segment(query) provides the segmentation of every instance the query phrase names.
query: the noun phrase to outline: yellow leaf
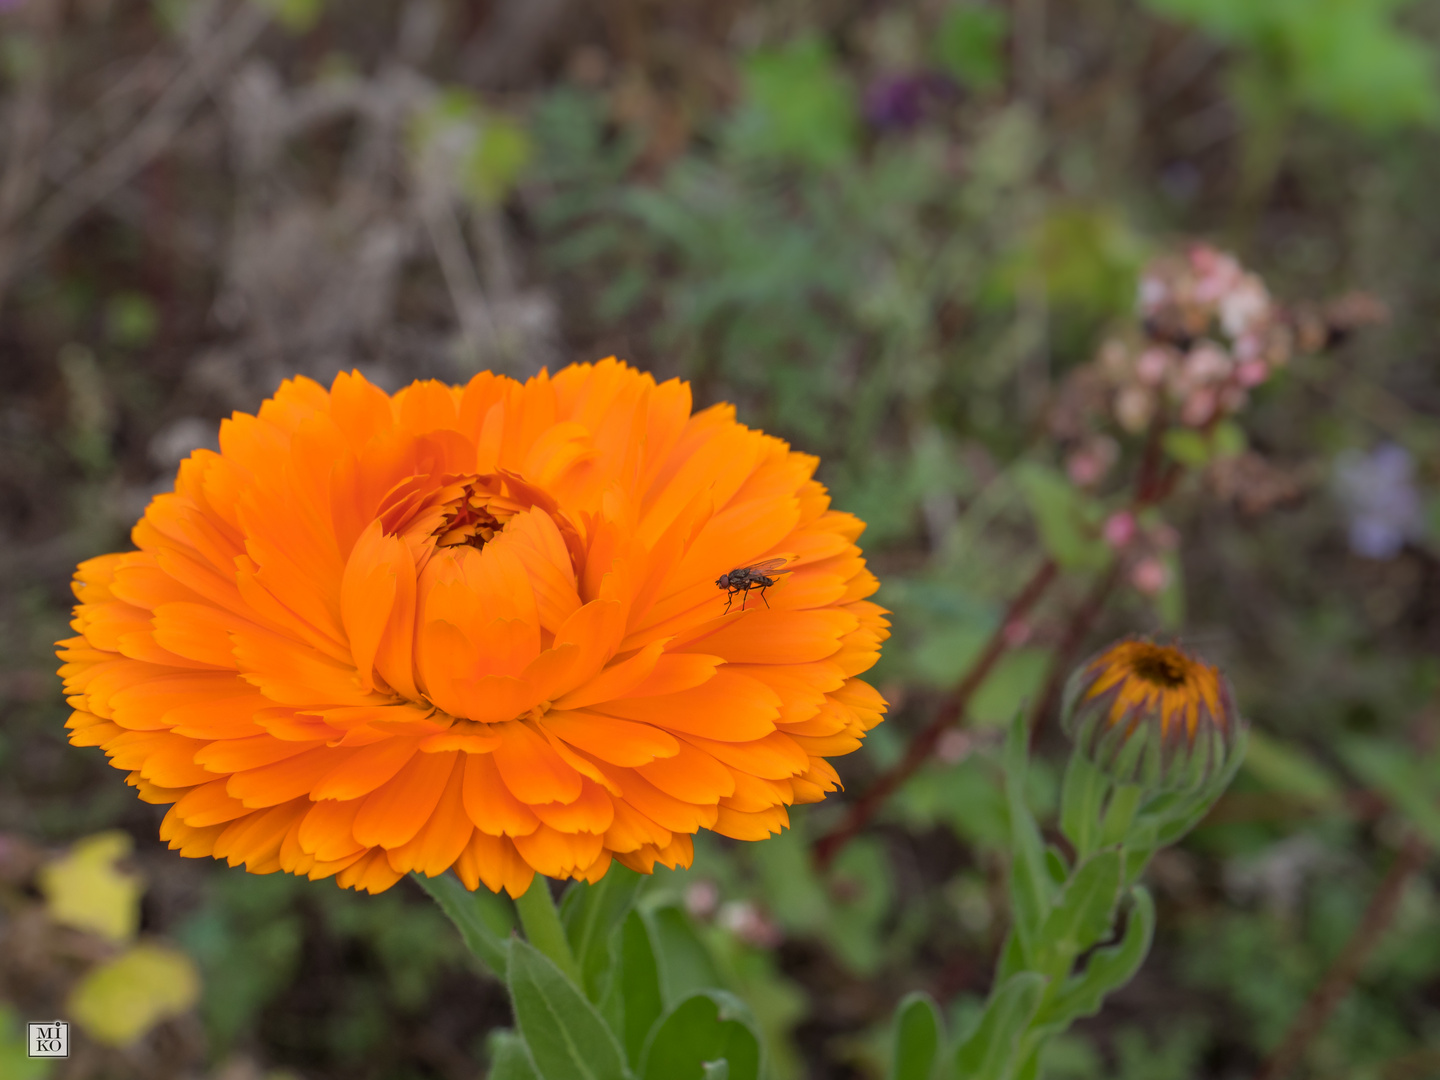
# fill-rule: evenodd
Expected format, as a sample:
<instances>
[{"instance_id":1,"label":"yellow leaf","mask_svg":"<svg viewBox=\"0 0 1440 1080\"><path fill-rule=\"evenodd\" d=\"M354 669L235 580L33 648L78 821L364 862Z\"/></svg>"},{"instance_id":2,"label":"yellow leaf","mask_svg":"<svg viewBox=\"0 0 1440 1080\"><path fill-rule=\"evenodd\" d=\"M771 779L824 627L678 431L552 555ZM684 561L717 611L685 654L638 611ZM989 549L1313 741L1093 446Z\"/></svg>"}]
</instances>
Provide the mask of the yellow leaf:
<instances>
[{"instance_id":1,"label":"yellow leaf","mask_svg":"<svg viewBox=\"0 0 1440 1080\"><path fill-rule=\"evenodd\" d=\"M139 875L120 870L115 864L131 852L133 840L122 831L107 831L76 841L68 854L44 866L39 873L39 885L46 898L48 915L57 922L95 933L116 942L132 940L138 929L140 900L143 884Z\"/></svg>"},{"instance_id":2,"label":"yellow leaf","mask_svg":"<svg viewBox=\"0 0 1440 1080\"><path fill-rule=\"evenodd\" d=\"M199 975L191 959L184 953L166 946L139 944L91 971L73 991L67 1003L67 1012L95 1041L114 1046L124 1046L134 1042L162 1020L184 1012L196 1002L200 987Z\"/></svg>"}]
</instances>

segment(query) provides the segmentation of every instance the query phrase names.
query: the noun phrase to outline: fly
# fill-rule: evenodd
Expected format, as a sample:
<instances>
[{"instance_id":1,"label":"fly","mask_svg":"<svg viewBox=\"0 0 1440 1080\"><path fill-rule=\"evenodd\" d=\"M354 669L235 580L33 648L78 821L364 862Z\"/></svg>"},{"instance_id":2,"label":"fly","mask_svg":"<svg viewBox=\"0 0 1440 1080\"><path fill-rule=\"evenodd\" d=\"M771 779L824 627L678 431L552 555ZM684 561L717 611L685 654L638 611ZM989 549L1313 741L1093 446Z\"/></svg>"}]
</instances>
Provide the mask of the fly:
<instances>
[{"instance_id":1,"label":"fly","mask_svg":"<svg viewBox=\"0 0 1440 1080\"><path fill-rule=\"evenodd\" d=\"M768 609L768 600L765 600L765 590L777 583L773 576L788 560L782 557L764 561L750 566L736 568L719 577L715 583L718 588L727 592L728 598L725 612L728 613L733 602L733 597L738 593L745 594L754 589L760 589L760 597ZM745 610L746 599L742 596L742 611Z\"/></svg>"}]
</instances>

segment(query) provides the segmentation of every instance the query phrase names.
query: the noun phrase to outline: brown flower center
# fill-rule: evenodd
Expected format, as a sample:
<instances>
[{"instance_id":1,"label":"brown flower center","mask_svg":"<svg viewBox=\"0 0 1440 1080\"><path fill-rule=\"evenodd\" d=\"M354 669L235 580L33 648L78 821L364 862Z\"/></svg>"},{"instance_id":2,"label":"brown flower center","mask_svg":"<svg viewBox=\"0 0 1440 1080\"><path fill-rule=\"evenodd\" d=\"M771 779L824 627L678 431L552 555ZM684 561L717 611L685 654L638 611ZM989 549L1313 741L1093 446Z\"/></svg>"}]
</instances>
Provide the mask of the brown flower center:
<instances>
[{"instance_id":1,"label":"brown flower center","mask_svg":"<svg viewBox=\"0 0 1440 1080\"><path fill-rule=\"evenodd\" d=\"M1135 676L1156 686L1172 689L1181 686L1186 682L1191 666L1189 659L1181 651L1169 647L1145 644L1139 646L1131 662L1131 669Z\"/></svg>"}]
</instances>

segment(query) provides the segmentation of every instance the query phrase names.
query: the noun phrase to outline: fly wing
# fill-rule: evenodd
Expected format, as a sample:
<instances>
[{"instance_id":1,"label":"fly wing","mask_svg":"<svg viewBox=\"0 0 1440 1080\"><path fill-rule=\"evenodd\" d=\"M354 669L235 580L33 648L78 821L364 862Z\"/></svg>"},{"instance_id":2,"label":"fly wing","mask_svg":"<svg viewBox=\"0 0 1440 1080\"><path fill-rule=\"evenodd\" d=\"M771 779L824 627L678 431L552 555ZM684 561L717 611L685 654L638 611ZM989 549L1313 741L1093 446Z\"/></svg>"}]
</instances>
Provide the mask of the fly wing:
<instances>
[{"instance_id":1,"label":"fly wing","mask_svg":"<svg viewBox=\"0 0 1440 1080\"><path fill-rule=\"evenodd\" d=\"M778 557L754 564L745 568L751 575L764 576L770 576L777 572L790 560L786 557Z\"/></svg>"}]
</instances>

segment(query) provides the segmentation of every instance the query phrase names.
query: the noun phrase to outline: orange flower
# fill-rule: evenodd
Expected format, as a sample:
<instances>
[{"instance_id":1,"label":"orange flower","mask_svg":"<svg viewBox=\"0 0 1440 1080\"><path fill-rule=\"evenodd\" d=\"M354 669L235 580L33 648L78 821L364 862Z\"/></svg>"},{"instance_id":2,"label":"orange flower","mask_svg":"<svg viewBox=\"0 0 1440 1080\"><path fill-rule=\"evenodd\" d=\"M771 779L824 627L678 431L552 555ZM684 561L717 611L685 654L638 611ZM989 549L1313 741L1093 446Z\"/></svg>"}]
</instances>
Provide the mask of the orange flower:
<instances>
[{"instance_id":1,"label":"orange flower","mask_svg":"<svg viewBox=\"0 0 1440 1080\"><path fill-rule=\"evenodd\" d=\"M486 372L462 388L420 381L390 397L357 374L340 374L329 391L304 378L286 382L255 416L238 414L221 425L221 452L197 451L180 466L174 493L156 497L131 534L138 551L91 558L76 570L75 637L60 643L74 745L101 747L146 801L171 805L160 835L185 856L213 856L260 874L280 870L380 892L411 870L434 876L453 866L466 885L523 894L534 873L596 881L614 858L639 871L690 863L693 833L703 827L737 839L762 839L788 825L787 805L819 801L838 784L827 757L852 752L886 709L882 697L857 677L875 663L888 626L856 541L864 523L830 507L813 458L737 423L725 404L692 415L689 385L655 380L612 359L518 382ZM728 611L716 575L783 556L763 603L751 592Z\"/></svg>"},{"instance_id":2,"label":"orange flower","mask_svg":"<svg viewBox=\"0 0 1440 1080\"><path fill-rule=\"evenodd\" d=\"M1067 688L1064 725L1083 752L1117 779L1161 787L1183 787L1201 783L1223 769L1237 742L1240 723L1234 708L1232 693L1218 669L1176 647L1139 639L1127 639L1115 644L1078 668Z\"/></svg>"}]
</instances>

